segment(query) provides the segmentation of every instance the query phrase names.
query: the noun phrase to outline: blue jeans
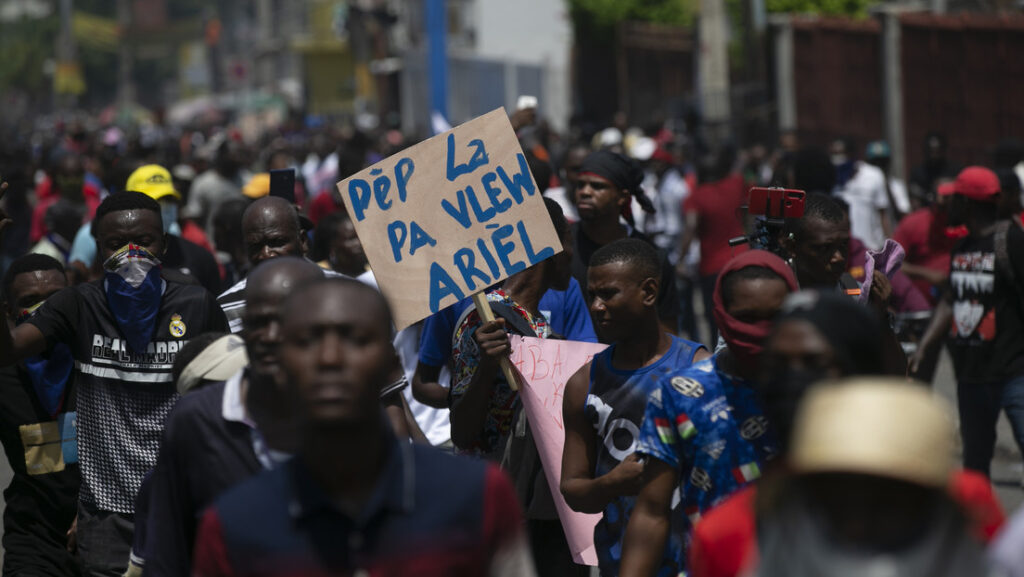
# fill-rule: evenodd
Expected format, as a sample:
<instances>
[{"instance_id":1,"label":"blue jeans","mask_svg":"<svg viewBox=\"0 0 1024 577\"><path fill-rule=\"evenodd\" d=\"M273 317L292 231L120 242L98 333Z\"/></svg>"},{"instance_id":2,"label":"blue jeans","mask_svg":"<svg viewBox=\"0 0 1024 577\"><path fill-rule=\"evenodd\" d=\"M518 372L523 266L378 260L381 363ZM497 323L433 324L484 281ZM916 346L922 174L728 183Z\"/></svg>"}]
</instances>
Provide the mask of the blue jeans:
<instances>
[{"instance_id":1,"label":"blue jeans","mask_svg":"<svg viewBox=\"0 0 1024 577\"><path fill-rule=\"evenodd\" d=\"M1018 445L1024 453L1024 374L1002 383L979 384L975 383L958 383L958 402L960 422L960 430L963 447L963 463L965 468L974 470L989 476L996 438L996 425L1000 411L1005 410Z\"/></svg>"}]
</instances>

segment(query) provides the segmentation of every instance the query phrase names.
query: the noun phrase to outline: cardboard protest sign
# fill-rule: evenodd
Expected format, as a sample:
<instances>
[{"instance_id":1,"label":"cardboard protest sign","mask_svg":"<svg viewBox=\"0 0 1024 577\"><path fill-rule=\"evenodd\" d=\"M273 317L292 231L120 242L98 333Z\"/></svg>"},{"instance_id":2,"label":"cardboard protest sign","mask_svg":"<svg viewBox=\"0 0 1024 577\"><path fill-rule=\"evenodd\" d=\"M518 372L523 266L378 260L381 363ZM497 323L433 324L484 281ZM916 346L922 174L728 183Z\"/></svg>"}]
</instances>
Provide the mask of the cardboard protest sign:
<instances>
[{"instance_id":1,"label":"cardboard protest sign","mask_svg":"<svg viewBox=\"0 0 1024 577\"><path fill-rule=\"evenodd\" d=\"M593 540L594 528L602 515L577 513L569 508L560 492L561 467L565 433L562 414L563 392L570 377L581 367L607 346L602 344L534 338L510 335L512 350L511 361L522 377L520 396L530 424L551 492L575 562L593 566L597 566L597 556Z\"/></svg>"},{"instance_id":2,"label":"cardboard protest sign","mask_svg":"<svg viewBox=\"0 0 1024 577\"><path fill-rule=\"evenodd\" d=\"M400 329L560 252L562 247L506 114L500 108L385 159L337 184L380 288L392 306L396 328Z\"/></svg>"}]
</instances>

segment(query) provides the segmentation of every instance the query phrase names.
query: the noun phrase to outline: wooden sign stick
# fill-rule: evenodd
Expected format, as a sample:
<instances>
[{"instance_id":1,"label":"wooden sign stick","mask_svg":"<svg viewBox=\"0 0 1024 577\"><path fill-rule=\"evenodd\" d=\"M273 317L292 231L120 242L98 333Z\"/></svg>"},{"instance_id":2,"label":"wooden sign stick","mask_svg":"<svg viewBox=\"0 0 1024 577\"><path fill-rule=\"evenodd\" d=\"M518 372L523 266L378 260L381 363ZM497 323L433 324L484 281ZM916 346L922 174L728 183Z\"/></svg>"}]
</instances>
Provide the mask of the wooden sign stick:
<instances>
[{"instance_id":1,"label":"wooden sign stick","mask_svg":"<svg viewBox=\"0 0 1024 577\"><path fill-rule=\"evenodd\" d=\"M481 319L484 323L494 321L495 317L491 308L485 292L481 291L474 294L473 297L474 303ZM514 370L508 357L503 357L500 361L500 367L510 387L514 391L518 391L519 389Z\"/></svg>"}]
</instances>

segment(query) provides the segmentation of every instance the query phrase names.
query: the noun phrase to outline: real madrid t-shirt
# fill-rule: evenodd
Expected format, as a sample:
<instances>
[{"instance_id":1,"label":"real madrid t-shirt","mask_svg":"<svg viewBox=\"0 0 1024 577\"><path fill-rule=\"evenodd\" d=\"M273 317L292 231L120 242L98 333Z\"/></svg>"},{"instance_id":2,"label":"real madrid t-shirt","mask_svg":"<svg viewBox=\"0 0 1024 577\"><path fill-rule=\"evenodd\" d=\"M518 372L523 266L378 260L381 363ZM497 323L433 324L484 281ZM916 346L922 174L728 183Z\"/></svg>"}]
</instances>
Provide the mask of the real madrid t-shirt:
<instances>
[{"instance_id":1,"label":"real madrid t-shirt","mask_svg":"<svg viewBox=\"0 0 1024 577\"><path fill-rule=\"evenodd\" d=\"M170 279L164 271L166 284L151 342L144 353L130 351L108 306L102 280L65 289L50 297L27 322L36 326L45 336L49 347L58 342L68 343L75 361L74 377L78 396L78 432L81 481L80 498L83 504L102 510L128 514L133 512L135 497L144 475L155 466L165 418L178 398L170 371L176 354L192 337L209 331L228 332L227 322L213 295L199 286L182 284Z\"/></svg>"}]
</instances>

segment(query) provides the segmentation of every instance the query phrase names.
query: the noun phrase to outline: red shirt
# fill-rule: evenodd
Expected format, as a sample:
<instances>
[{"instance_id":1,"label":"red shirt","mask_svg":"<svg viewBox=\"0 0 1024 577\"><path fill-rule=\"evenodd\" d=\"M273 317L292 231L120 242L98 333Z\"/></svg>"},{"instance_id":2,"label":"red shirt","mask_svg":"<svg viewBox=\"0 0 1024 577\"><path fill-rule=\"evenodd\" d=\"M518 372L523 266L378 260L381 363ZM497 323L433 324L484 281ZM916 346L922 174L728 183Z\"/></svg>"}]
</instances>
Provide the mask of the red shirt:
<instances>
[{"instance_id":1,"label":"red shirt","mask_svg":"<svg viewBox=\"0 0 1024 577\"><path fill-rule=\"evenodd\" d=\"M757 564L757 537L754 508L757 491L757 485L748 485L704 515L695 527L689 551L688 566L690 577L736 577L745 569ZM959 470L952 475L949 488L950 495L963 507L971 521L976 533L987 545L1005 522L1005 516L988 479L982 474L968 470Z\"/></svg>"},{"instance_id":2,"label":"red shirt","mask_svg":"<svg viewBox=\"0 0 1024 577\"><path fill-rule=\"evenodd\" d=\"M893 234L893 239L902 245L906 254L905 261L911 264L923 266L945 274L950 270L950 254L955 240L946 233L946 216L938 217L930 208L922 208L905 217L899 224ZM920 292L927 297L933 307L936 303L930 283L922 279L913 279L913 282Z\"/></svg>"},{"instance_id":3,"label":"red shirt","mask_svg":"<svg viewBox=\"0 0 1024 577\"><path fill-rule=\"evenodd\" d=\"M332 193L328 191L316 197L310 204L308 210L308 216L314 225L318 223L320 219L332 213L343 209Z\"/></svg>"},{"instance_id":4,"label":"red shirt","mask_svg":"<svg viewBox=\"0 0 1024 577\"><path fill-rule=\"evenodd\" d=\"M191 220L186 220L180 223L181 229L181 237L205 249L212 254L216 255L213 247L203 229L196 224Z\"/></svg>"},{"instance_id":5,"label":"red shirt","mask_svg":"<svg viewBox=\"0 0 1024 577\"><path fill-rule=\"evenodd\" d=\"M734 248L727 245L730 239L744 235L743 224L737 210L747 201L746 185L741 175L733 174L719 181L698 185L694 191L684 202L684 212L695 211L699 217L697 237L700 241L700 256L699 275L704 276L716 275L734 255L747 251L748 246L742 245Z\"/></svg>"},{"instance_id":6,"label":"red shirt","mask_svg":"<svg viewBox=\"0 0 1024 577\"><path fill-rule=\"evenodd\" d=\"M54 186L53 181L49 176L45 176L43 180L36 186L37 203L33 210L30 226L30 238L32 243L36 243L49 232L45 223L45 216L47 209L58 201L60 197ZM91 221L100 202L100 190L93 182L85 181L82 187L83 200L86 208L85 220Z\"/></svg>"}]
</instances>

